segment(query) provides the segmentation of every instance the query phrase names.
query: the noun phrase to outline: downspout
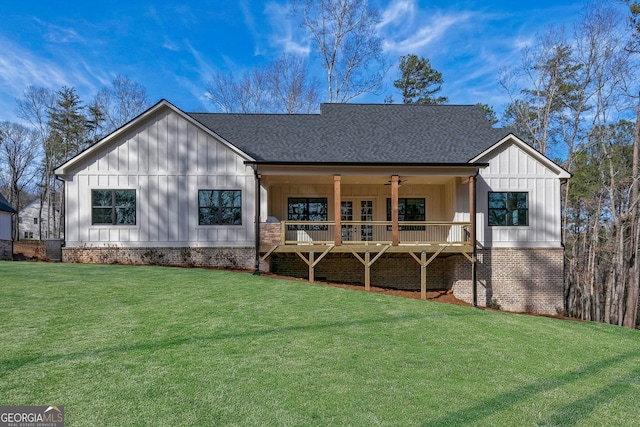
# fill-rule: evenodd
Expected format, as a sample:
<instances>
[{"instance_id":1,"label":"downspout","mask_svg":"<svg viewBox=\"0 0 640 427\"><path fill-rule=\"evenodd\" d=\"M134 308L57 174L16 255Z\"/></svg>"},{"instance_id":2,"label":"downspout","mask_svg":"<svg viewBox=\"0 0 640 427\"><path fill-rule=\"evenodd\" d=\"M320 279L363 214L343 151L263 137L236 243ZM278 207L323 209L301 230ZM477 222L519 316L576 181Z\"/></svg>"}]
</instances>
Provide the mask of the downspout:
<instances>
[{"instance_id":1,"label":"downspout","mask_svg":"<svg viewBox=\"0 0 640 427\"><path fill-rule=\"evenodd\" d=\"M261 200L260 193L261 195L261 176L258 172L258 167L256 164L254 167L255 184L255 270L253 275L260 275L260 236L260 222Z\"/></svg>"},{"instance_id":2,"label":"downspout","mask_svg":"<svg viewBox=\"0 0 640 427\"><path fill-rule=\"evenodd\" d=\"M470 211L472 227L472 260L472 278L473 300L473 304L475 308L478 308L477 281L477 237L476 239L477 231L477 183L477 178L479 175L479 168L477 168L472 180L473 192L472 202L473 206L472 213Z\"/></svg>"},{"instance_id":3,"label":"downspout","mask_svg":"<svg viewBox=\"0 0 640 427\"><path fill-rule=\"evenodd\" d=\"M60 205L60 220L58 226L58 238L60 241L61 247L64 247L66 242L66 231L67 227L66 218L66 204L67 200L66 195L66 181L58 176L55 176L55 179L62 182L62 191L61 195L62 199L62 203ZM61 233L65 237L61 240ZM55 217L55 207L53 214Z\"/></svg>"}]
</instances>

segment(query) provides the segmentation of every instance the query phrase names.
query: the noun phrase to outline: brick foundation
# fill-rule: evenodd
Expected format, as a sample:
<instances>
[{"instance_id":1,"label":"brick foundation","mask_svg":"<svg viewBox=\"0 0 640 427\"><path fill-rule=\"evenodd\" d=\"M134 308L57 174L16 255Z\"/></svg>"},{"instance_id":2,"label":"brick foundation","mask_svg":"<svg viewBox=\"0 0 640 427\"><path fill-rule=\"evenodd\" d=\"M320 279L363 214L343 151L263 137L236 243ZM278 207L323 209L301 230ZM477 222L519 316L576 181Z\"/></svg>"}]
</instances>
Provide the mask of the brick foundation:
<instances>
[{"instance_id":1,"label":"brick foundation","mask_svg":"<svg viewBox=\"0 0 640 427\"><path fill-rule=\"evenodd\" d=\"M556 314L563 310L563 273L564 253L562 248L510 249L493 248L478 251L477 279L478 306L491 306L509 311L548 314ZM437 257L427 268L427 289L453 289L455 297L470 303L474 302L471 278L471 262L461 254ZM371 266L371 285L410 290L420 290L420 266L409 254L385 254ZM364 283L364 267L352 254L329 254L316 265L315 272L316 280L343 283ZM270 256L272 272L279 275L303 278L308 278L308 267L296 254L274 254Z\"/></svg>"},{"instance_id":2,"label":"brick foundation","mask_svg":"<svg viewBox=\"0 0 640 427\"><path fill-rule=\"evenodd\" d=\"M420 290L420 266L409 254L385 254L371 266L371 285L400 289L415 290ZM315 280L342 283L364 283L364 265L351 254L343 254L329 254L318 263L315 268ZM308 278L308 265L295 254L272 254L271 259L271 269L273 273L285 276ZM427 267L427 288L432 289L446 289L448 285L445 280L445 258L438 258Z\"/></svg>"},{"instance_id":3,"label":"brick foundation","mask_svg":"<svg viewBox=\"0 0 640 427\"><path fill-rule=\"evenodd\" d=\"M13 241L9 240L0 240L0 260L13 260Z\"/></svg>"},{"instance_id":4,"label":"brick foundation","mask_svg":"<svg viewBox=\"0 0 640 427\"><path fill-rule=\"evenodd\" d=\"M523 248L519 249L493 248L478 250L477 283L478 306L491 306L509 311L549 314L557 314L563 311L564 303L563 294L564 248ZM447 269L456 298L473 303L470 262L461 255L449 258Z\"/></svg>"},{"instance_id":5,"label":"brick foundation","mask_svg":"<svg viewBox=\"0 0 640 427\"><path fill-rule=\"evenodd\" d=\"M124 264L149 265L158 265L192 267L207 267L251 269L255 268L255 249L250 247L236 248L205 248L201 247L195 248L186 247L182 248L161 248L151 247L141 248L119 247L98 247L70 248L64 247L62 251L62 262L73 263ZM266 270L267 264L261 264L261 270Z\"/></svg>"}]
</instances>

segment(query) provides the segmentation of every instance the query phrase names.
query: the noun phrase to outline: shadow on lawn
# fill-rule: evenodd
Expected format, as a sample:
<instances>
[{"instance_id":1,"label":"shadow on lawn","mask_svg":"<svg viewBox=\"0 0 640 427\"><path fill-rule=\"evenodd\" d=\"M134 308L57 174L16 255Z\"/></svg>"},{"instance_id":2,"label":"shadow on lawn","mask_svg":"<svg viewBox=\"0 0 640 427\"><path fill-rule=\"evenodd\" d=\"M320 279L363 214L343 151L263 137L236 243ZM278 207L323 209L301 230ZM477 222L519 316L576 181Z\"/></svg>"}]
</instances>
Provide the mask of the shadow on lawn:
<instances>
[{"instance_id":1,"label":"shadow on lawn","mask_svg":"<svg viewBox=\"0 0 640 427\"><path fill-rule=\"evenodd\" d=\"M598 361L590 365L579 368L561 375L535 382L485 400L474 406L462 409L444 416L436 420L425 422L423 427L432 427L458 425L477 425L481 420L510 407L537 394L546 392L583 379L586 377L625 361L638 358L638 353L634 351ZM579 423L600 406L627 392L633 391L629 384L639 381L640 369L634 369L626 375L607 386L598 390L591 394L573 402L569 405L557 411L541 422L536 422L537 425L556 425L571 426Z\"/></svg>"},{"instance_id":2,"label":"shadow on lawn","mask_svg":"<svg viewBox=\"0 0 640 427\"><path fill-rule=\"evenodd\" d=\"M190 343L214 341L250 337L257 337L275 334L304 331L312 331L325 329L338 328L361 325L377 325L437 317L466 316L474 316L481 313L469 309L468 313L445 314L439 313L416 315L407 315L392 317L353 320L349 321L331 322L322 324L294 325L250 331L245 331L233 333L222 333L209 336L191 336L182 338L168 339L163 341L125 344L118 346L72 353L51 355L31 355L11 360L0 361L0 378L4 376L11 370L18 369L30 364L41 364L63 360L67 361L86 357L110 355L114 353L119 353L144 350L152 351L175 347Z\"/></svg>"}]
</instances>

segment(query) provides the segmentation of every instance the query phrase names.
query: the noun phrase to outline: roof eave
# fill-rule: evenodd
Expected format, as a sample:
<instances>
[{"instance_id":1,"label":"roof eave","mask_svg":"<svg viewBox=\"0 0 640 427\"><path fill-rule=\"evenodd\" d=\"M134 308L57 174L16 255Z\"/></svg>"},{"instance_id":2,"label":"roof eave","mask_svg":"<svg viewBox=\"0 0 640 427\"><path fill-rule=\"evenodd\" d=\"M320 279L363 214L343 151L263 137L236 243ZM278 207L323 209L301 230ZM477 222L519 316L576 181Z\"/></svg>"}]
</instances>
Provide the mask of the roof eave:
<instances>
[{"instance_id":1,"label":"roof eave","mask_svg":"<svg viewBox=\"0 0 640 427\"><path fill-rule=\"evenodd\" d=\"M261 161L253 160L251 161L245 161L245 165L268 166L316 166L320 167L333 166L347 166L351 167L355 166L368 167L373 167L377 166L386 167L467 167L480 167L482 168L490 166L488 162L466 162L462 163L456 162L439 162L427 163L417 162L413 163L399 162L316 162L294 161Z\"/></svg>"},{"instance_id":2,"label":"roof eave","mask_svg":"<svg viewBox=\"0 0 640 427\"><path fill-rule=\"evenodd\" d=\"M70 168L95 151L100 149L119 136L126 133L140 121L151 116L162 108L169 108L185 119L220 141L241 156L250 161L252 157L221 137L210 129L165 99L161 100L133 119L108 135L59 166L54 169L55 175L64 180Z\"/></svg>"},{"instance_id":3,"label":"roof eave","mask_svg":"<svg viewBox=\"0 0 640 427\"><path fill-rule=\"evenodd\" d=\"M535 158L550 169L556 172L558 176L561 180L566 180L571 178L572 174L556 163L526 143L513 133L509 133L509 134L469 161L472 162L477 162L488 155L509 140L513 141L522 149L530 155Z\"/></svg>"}]
</instances>

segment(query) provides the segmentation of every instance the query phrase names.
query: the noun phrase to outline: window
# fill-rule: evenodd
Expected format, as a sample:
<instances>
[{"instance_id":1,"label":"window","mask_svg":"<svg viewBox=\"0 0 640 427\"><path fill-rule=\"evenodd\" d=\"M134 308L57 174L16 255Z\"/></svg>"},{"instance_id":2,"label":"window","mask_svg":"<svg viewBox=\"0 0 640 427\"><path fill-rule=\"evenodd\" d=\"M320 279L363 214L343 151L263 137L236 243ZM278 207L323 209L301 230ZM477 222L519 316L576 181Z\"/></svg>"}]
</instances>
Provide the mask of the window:
<instances>
[{"instance_id":1,"label":"window","mask_svg":"<svg viewBox=\"0 0 640 427\"><path fill-rule=\"evenodd\" d=\"M528 192L489 192L489 197L488 222L489 226L528 226Z\"/></svg>"},{"instance_id":2,"label":"window","mask_svg":"<svg viewBox=\"0 0 640 427\"><path fill-rule=\"evenodd\" d=\"M242 225L242 213L241 190L199 190L198 194L199 212L199 225Z\"/></svg>"},{"instance_id":3,"label":"window","mask_svg":"<svg viewBox=\"0 0 640 427\"><path fill-rule=\"evenodd\" d=\"M288 220L295 221L328 221L328 205L327 198L288 198ZM324 225L296 225L287 227L290 230L328 230L328 226Z\"/></svg>"},{"instance_id":4,"label":"window","mask_svg":"<svg viewBox=\"0 0 640 427\"><path fill-rule=\"evenodd\" d=\"M30 231L25 231L24 234L24 238L27 239L33 239L34 237L34 233Z\"/></svg>"},{"instance_id":5,"label":"window","mask_svg":"<svg viewBox=\"0 0 640 427\"><path fill-rule=\"evenodd\" d=\"M328 205L327 198L288 198L288 220L297 221L327 221L327 217Z\"/></svg>"},{"instance_id":6,"label":"window","mask_svg":"<svg viewBox=\"0 0 640 427\"><path fill-rule=\"evenodd\" d=\"M425 198L398 198L398 221L425 221L426 218L425 213ZM426 228L423 226L401 226L398 231L420 231ZM391 198L387 198L387 221L392 221L391 204ZM389 231L392 228L387 227Z\"/></svg>"},{"instance_id":7,"label":"window","mask_svg":"<svg viewBox=\"0 0 640 427\"><path fill-rule=\"evenodd\" d=\"M38 219L39 218L35 217L33 219L33 224L37 224L36 225L38 224Z\"/></svg>"},{"instance_id":8,"label":"window","mask_svg":"<svg viewBox=\"0 0 640 427\"><path fill-rule=\"evenodd\" d=\"M398 198L398 221L425 221L425 198ZM391 221L391 198L387 198L387 221Z\"/></svg>"},{"instance_id":9,"label":"window","mask_svg":"<svg viewBox=\"0 0 640 427\"><path fill-rule=\"evenodd\" d=\"M132 225L136 225L136 194L135 190L92 190L92 224Z\"/></svg>"}]
</instances>

